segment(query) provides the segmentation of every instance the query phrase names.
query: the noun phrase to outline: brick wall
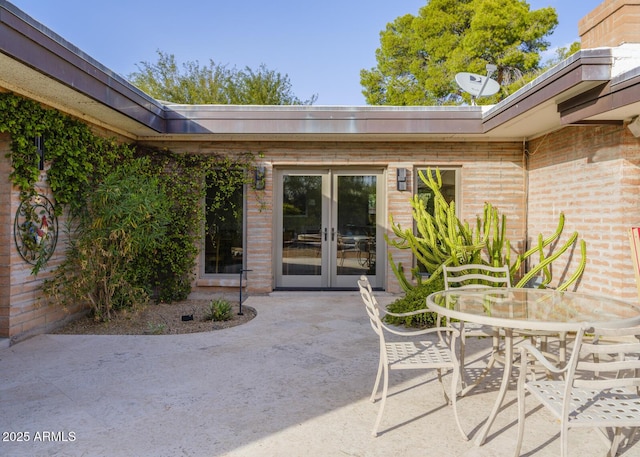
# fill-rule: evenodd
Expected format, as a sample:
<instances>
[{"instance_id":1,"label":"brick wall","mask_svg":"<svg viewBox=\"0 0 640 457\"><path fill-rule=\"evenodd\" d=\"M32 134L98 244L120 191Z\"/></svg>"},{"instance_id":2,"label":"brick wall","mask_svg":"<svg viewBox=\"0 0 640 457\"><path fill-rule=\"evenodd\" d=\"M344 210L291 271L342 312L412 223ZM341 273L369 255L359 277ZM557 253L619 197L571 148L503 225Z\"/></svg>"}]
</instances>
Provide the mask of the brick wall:
<instances>
[{"instance_id":1,"label":"brick wall","mask_svg":"<svg viewBox=\"0 0 640 457\"><path fill-rule=\"evenodd\" d=\"M564 213L566 220L562 241L566 240L575 231L587 242L587 266L577 290L612 296L632 301L639 300L633 271L627 232L630 227L640 225L640 175L638 150L640 143L625 127L620 126L568 127L529 143L529 214L528 235L530 242L534 242L538 233L551 234L555 230L560 213ZM575 268L580 252L572 252L564 255L559 261L554 263L554 283L568 276Z\"/></svg>"},{"instance_id":2,"label":"brick wall","mask_svg":"<svg viewBox=\"0 0 640 457\"><path fill-rule=\"evenodd\" d=\"M0 337L18 339L53 328L59 321L80 310L78 306L66 310L59 307L46 305L41 294L41 287L44 280L50 277L50 273L62 259L65 243L61 229L56 250L46 266L35 276L31 274L33 266L27 263L17 252L14 239L14 219L20 204L19 191L11 185L9 178L11 170L10 160L5 157L10 148L10 137L3 133L0 137L0 283ZM44 171L36 184L37 192L51 198Z\"/></svg>"},{"instance_id":3,"label":"brick wall","mask_svg":"<svg viewBox=\"0 0 640 457\"><path fill-rule=\"evenodd\" d=\"M275 237L274 228L273 197L273 170L269 162L260 163L265 167L266 172L265 179L265 190L250 189L247 201L247 239L246 243L247 257L246 268L253 271L248 272L248 280L249 290L255 293L266 293L272 291L273 266L272 241Z\"/></svg>"},{"instance_id":4,"label":"brick wall","mask_svg":"<svg viewBox=\"0 0 640 457\"><path fill-rule=\"evenodd\" d=\"M273 184L274 170L278 168L307 167L350 167L387 169L386 198L384 223L387 235L394 236L387 221L390 214L403 227L413 227L413 222L409 200L413 193L398 191L396 187L396 168L407 168L409 177L408 189L414 188L413 173L416 167L459 167L461 171L460 217L475 226L476 217L482 214L485 201L489 201L507 216L508 235L514 244L514 249L521 249L524 243L525 223L525 195L523 159L523 147L521 143L428 143L412 142L390 143L363 143L355 142L335 143L282 142L278 143L209 143L205 144L183 143L161 144L177 152L189 152L229 154L251 151L261 155L260 162L267 168L266 189L257 194L250 190L248 197L246 258L247 268L251 270L247 284L249 293L262 293L271 291L274 285L275 250L273 229L275 222ZM238 288L238 279L228 278L223 280L199 278L196 282L196 291L204 291L222 287ZM391 292L401 292L400 287L384 255L384 273L387 281L386 289ZM394 260L410 268L413 264L413 257L410 251L390 248Z\"/></svg>"},{"instance_id":5,"label":"brick wall","mask_svg":"<svg viewBox=\"0 0 640 457\"><path fill-rule=\"evenodd\" d=\"M12 250L13 242L11 235L12 226L11 207L11 185L9 181L9 176L11 169L9 161L4 156L9 149L9 143L10 139L7 134L0 134L0 337L10 337L9 331L11 307L11 277L10 258Z\"/></svg>"},{"instance_id":6,"label":"brick wall","mask_svg":"<svg viewBox=\"0 0 640 457\"><path fill-rule=\"evenodd\" d=\"M356 143L184 143L162 144L177 152L236 153L251 151L262 154L258 162L266 166L266 190L249 192L247 207L247 268L251 269L247 285L251 293L268 293L274 285L274 209L273 178L275 169L319 166L373 168L386 170L385 222L391 214L404 228L413 226L409 203L411 193L396 190L396 168L408 169L409 189L414 187L414 169L425 166L459 168L460 180L458 207L461 219L473 224L488 200L507 216L508 236L517 251L525 250L525 241L534 242L538 233L551 234L555 229L561 211L566 215L565 239L576 229L587 243L588 265L578 289L636 300L637 294L628 247L627 228L640 224L638 140L624 127L608 126L567 127L527 144L529 173L525 172L525 157L522 143ZM0 336L24 335L44 328L65 317L62 310L49 308L38 303L38 289L48 270L33 278L30 268L17 254L13 245L12 222L18 203L18 193L8 182L10 166L3 154L0 164L1 231L0 260L0 280L3 286L0 292ZM577 257L575 252L556 264L553 272L556 282L571 272ZM207 281L196 284L196 290L211 292L226 287L237 288L237 280ZM401 287L385 261L386 290L399 293ZM414 264L410 251L391 249L394 260L408 266ZM7 151L8 137L0 135L0 150ZM393 236L387 225L386 234ZM65 244L61 239L58 250Z\"/></svg>"},{"instance_id":7,"label":"brick wall","mask_svg":"<svg viewBox=\"0 0 640 457\"><path fill-rule=\"evenodd\" d=\"M458 168L461 175L458 206L461 219L473 224L488 200L507 216L508 236L517 251L525 250L525 241L534 242L538 233L552 234L562 211L566 217L564 240L576 229L587 243L588 263L579 290L611 295L631 300L637 299L626 229L640 224L639 192L640 176L638 150L640 143L626 128L614 126L586 126L566 128L527 143L529 173L527 177L522 143L357 143L177 143L161 145L178 152L231 153L251 151L262 154L259 160L266 168L266 190L249 191L247 209L248 240L246 245L249 273L249 293L264 293L272 290L274 283L274 205L273 182L274 170L281 168L323 166L386 169L385 222L390 214L404 227L412 227L409 201L411 193L396 190L396 168L408 169L409 188L414 188L413 173L416 167L437 167ZM0 199L1 244L0 249L0 331L2 336L23 335L44 328L65 316L61 309L51 309L38 303L38 289L48 270L34 278L30 273L30 267L18 256L13 245L12 222L18 203L18 193L8 182L10 165L4 155L9 146L7 136L0 136ZM553 273L557 282L571 272L578 256L575 251L572 258L569 254L555 265ZM385 261L386 290L400 293L398 282ZM394 260L412 266L413 260L410 251L392 249ZM215 291L221 286L237 287L237 282L199 283L198 290ZM61 239L58 250L65 244Z\"/></svg>"},{"instance_id":8,"label":"brick wall","mask_svg":"<svg viewBox=\"0 0 640 457\"><path fill-rule=\"evenodd\" d=\"M625 43L640 43L640 29L638 25L640 21L640 0L606 0L578 22L578 29L581 40L581 48L586 49L601 47L616 47Z\"/></svg>"}]
</instances>

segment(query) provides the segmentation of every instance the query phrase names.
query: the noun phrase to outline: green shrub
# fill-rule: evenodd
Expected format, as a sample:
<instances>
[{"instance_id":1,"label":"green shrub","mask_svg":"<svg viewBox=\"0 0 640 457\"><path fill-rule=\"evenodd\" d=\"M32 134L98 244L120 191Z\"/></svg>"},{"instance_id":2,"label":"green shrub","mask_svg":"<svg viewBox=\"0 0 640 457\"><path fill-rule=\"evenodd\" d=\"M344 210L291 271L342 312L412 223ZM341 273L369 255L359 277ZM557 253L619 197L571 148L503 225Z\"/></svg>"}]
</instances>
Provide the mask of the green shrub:
<instances>
[{"instance_id":1,"label":"green shrub","mask_svg":"<svg viewBox=\"0 0 640 457\"><path fill-rule=\"evenodd\" d=\"M167 327L167 325L163 323L155 323L149 322L147 325L147 329L144 334L155 335L160 335L166 333Z\"/></svg>"},{"instance_id":2,"label":"green shrub","mask_svg":"<svg viewBox=\"0 0 640 457\"><path fill-rule=\"evenodd\" d=\"M129 264L135 264L137 259L152 258L165 237L166 229L170 220L170 209L165 195L161 190L156 179L145 177L143 171L147 165L146 159L138 159L123 164L107 176L88 197L85 208L78 212L73 229L66 258L56 270L52 278L45 281L44 290L47 296L62 304L77 303L86 303L90 305L96 320L110 320L112 310L147 303L148 295L144 289L145 283L137 272L128 268Z\"/></svg>"},{"instance_id":3,"label":"green shrub","mask_svg":"<svg viewBox=\"0 0 640 457\"><path fill-rule=\"evenodd\" d=\"M209 308L207 313L205 316L205 320L220 321L226 321L231 319L232 306L227 300L223 299L215 299L209 304Z\"/></svg>"},{"instance_id":4,"label":"green shrub","mask_svg":"<svg viewBox=\"0 0 640 457\"><path fill-rule=\"evenodd\" d=\"M426 299L430 294L444 289L444 284L441 278L434 278L434 280L429 282L425 282L408 291L405 296L388 305L387 308L390 312L399 313L404 313L427 308ZM436 314L432 312L425 312L425 313L401 318L388 315L385 316L385 322L397 325L404 325L408 327L432 327L436 325Z\"/></svg>"},{"instance_id":5,"label":"green shrub","mask_svg":"<svg viewBox=\"0 0 640 457\"><path fill-rule=\"evenodd\" d=\"M243 186L253 184L254 155L249 152L226 154L175 152L134 143L124 145L114 138L105 138L95 135L89 125L12 93L1 93L0 98L0 131L9 133L11 142L9 158L12 166L10 181L20 192L21 201L27 201L40 192L38 185L41 175L34 137L42 136L47 154L47 180L54 197L56 215L66 214L72 221L67 227L67 233L71 240L64 266L54 273L57 280L49 283L49 301L62 306L88 301L98 319L109 319L108 310L126 306L152 298L158 303L186 299L190 291L207 211L216 214L227 211L230 203L228 196ZM145 207L152 208L144 189L123 181L123 189L117 189L118 178L114 179L113 173L122 173L126 182L132 173L154 193L161 193L166 206L143 221L136 215L113 223L119 215L108 212L110 203L98 201L97 192L102 192L101 198L109 199L109 193L123 192L123 203L116 199L114 208L117 213L128 204L137 212L136 199ZM109 232L115 239L91 244L77 238L87 229L94 230L92 217L97 223L116 228L124 222L124 230ZM41 249L35 252L32 274L36 275L47 263L50 252ZM219 189L212 201L204 205L207 185ZM118 251L113 261L120 264L116 269L107 264L105 254L110 255L115 245ZM139 226L140 234L131 234L126 220ZM154 243L154 247L138 245L144 238ZM255 192L262 209L265 204L262 193ZM149 161L143 166L132 163L143 157ZM93 284L102 280L104 284L94 289ZM132 189L134 193L131 198L125 194ZM159 228L156 220L161 217L163 221ZM91 271L94 267L96 275L94 280Z\"/></svg>"}]
</instances>

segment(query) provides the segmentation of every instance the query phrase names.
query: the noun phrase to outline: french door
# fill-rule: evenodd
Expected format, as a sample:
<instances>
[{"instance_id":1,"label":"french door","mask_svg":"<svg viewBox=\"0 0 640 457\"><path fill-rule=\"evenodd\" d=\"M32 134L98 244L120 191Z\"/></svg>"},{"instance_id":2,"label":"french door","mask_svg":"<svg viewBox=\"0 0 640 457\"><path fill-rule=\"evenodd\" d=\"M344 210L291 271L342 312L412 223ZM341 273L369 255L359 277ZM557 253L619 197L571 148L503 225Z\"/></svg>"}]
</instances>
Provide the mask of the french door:
<instances>
[{"instance_id":1,"label":"french door","mask_svg":"<svg viewBox=\"0 0 640 457\"><path fill-rule=\"evenodd\" d=\"M277 172L277 217L276 288L339 288L355 288L357 278L365 273L374 287L383 287L381 262L384 246L381 229L384 225L384 189L383 170L318 169L310 170L287 169Z\"/></svg>"}]
</instances>

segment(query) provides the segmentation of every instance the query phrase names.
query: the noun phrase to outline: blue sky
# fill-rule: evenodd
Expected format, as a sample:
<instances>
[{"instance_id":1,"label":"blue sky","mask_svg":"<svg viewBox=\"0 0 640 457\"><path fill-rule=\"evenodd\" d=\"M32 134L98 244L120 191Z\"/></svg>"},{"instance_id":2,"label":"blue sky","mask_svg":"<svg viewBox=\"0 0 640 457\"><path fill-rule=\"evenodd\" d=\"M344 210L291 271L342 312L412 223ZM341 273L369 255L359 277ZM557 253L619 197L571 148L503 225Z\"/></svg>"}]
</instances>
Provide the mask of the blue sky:
<instances>
[{"instance_id":1,"label":"blue sky","mask_svg":"<svg viewBox=\"0 0 640 457\"><path fill-rule=\"evenodd\" d=\"M206 65L209 60L232 67L257 69L263 62L269 69L288 75L293 91L298 98L305 100L317 93L316 105L364 105L359 73L361 69L375 67L375 51L379 46L379 34L389 22L405 14L416 14L428 0L328 0L316 1L294 0L191 0L180 2L173 0L116 0L104 1L70 0L9 0L16 6L116 73L126 76L137 70L136 64L142 61L157 62L157 49L174 55L179 63L194 60ZM549 6L556 8L560 22L550 40L554 47L565 46L579 39L577 22L603 1L599 0L530 0L531 10Z\"/></svg>"}]
</instances>

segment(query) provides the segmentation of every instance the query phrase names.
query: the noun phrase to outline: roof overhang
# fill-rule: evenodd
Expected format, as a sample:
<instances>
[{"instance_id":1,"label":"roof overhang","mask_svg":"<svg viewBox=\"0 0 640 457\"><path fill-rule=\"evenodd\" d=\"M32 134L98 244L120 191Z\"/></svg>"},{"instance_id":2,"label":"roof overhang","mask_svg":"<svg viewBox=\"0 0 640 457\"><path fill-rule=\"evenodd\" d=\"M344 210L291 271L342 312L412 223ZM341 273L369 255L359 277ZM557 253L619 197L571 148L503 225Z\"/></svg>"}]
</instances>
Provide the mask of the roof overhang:
<instances>
[{"instance_id":1,"label":"roof overhang","mask_svg":"<svg viewBox=\"0 0 640 457\"><path fill-rule=\"evenodd\" d=\"M610 80L578 95L558 104L558 111L563 125L571 124L614 123L630 120L640 114L640 107L637 101L640 100L640 66L614 77Z\"/></svg>"},{"instance_id":2,"label":"roof overhang","mask_svg":"<svg viewBox=\"0 0 640 457\"><path fill-rule=\"evenodd\" d=\"M20 10L4 0L0 0L0 87L38 101L67 113L130 136L164 132L164 106L141 91Z\"/></svg>"},{"instance_id":3,"label":"roof overhang","mask_svg":"<svg viewBox=\"0 0 640 457\"><path fill-rule=\"evenodd\" d=\"M594 123L624 123L640 113L640 49L636 46L582 50L537 78L495 106L417 107L359 106L244 106L222 105L175 105L153 99L8 2L0 0L0 89L10 90L138 141L455 141L524 141L567 126Z\"/></svg>"}]
</instances>

